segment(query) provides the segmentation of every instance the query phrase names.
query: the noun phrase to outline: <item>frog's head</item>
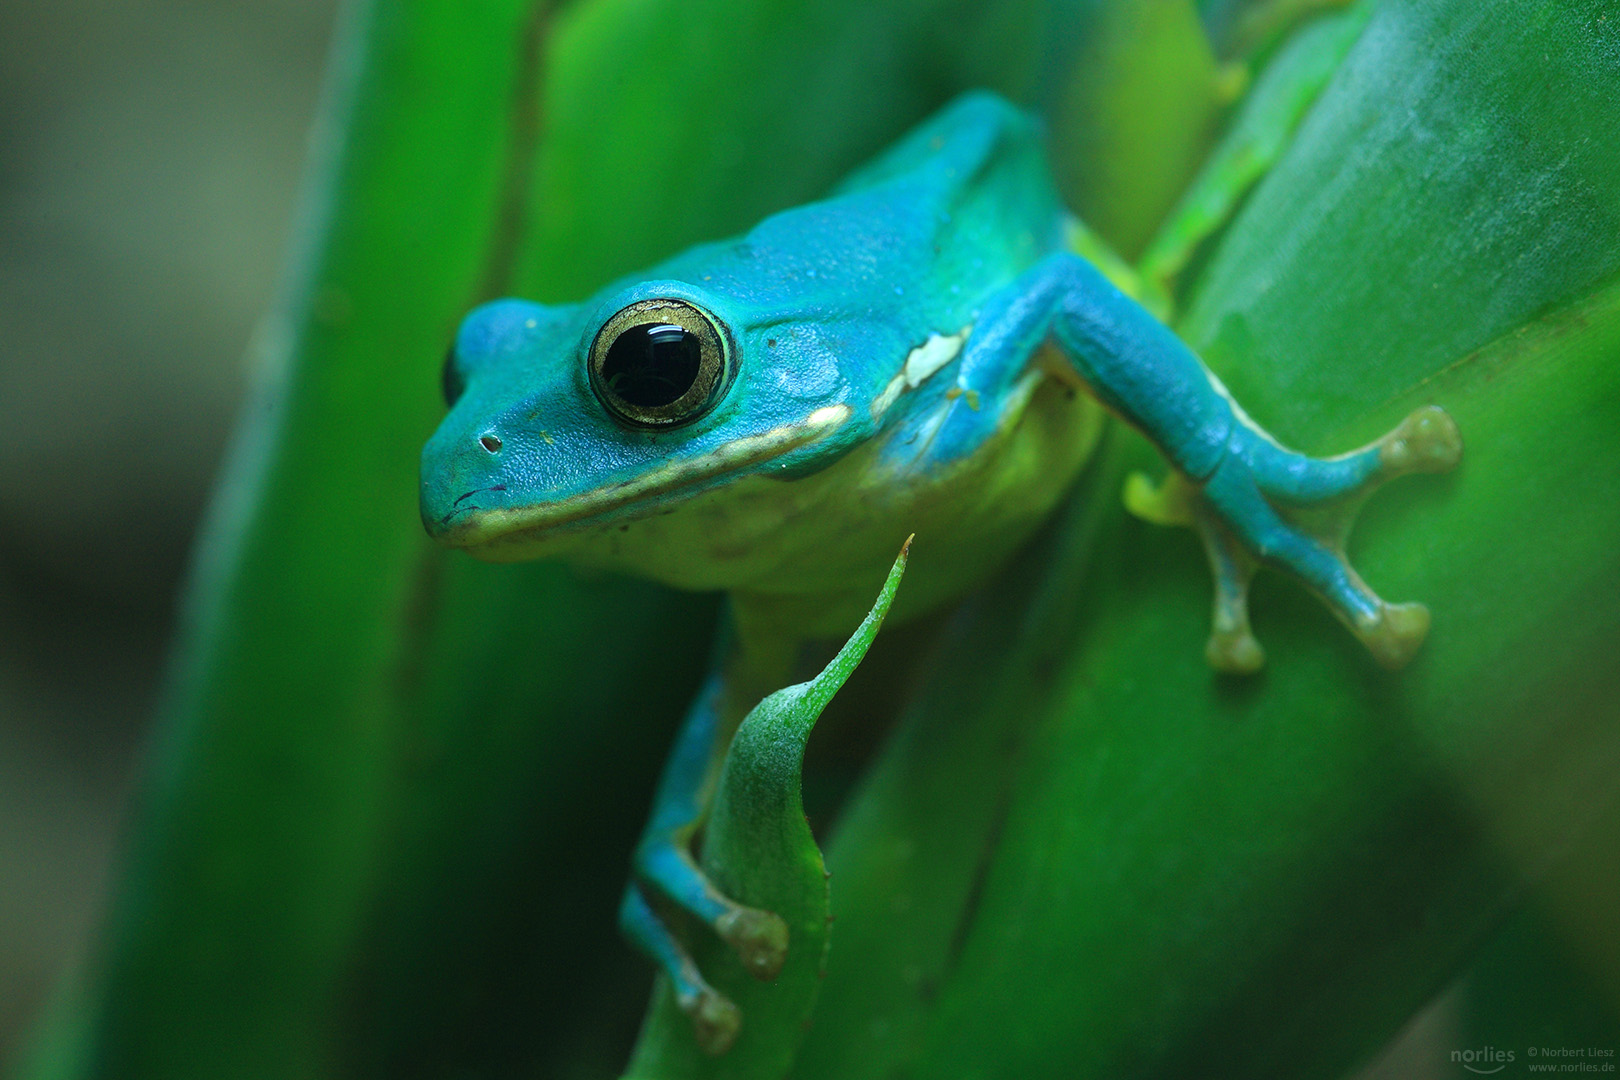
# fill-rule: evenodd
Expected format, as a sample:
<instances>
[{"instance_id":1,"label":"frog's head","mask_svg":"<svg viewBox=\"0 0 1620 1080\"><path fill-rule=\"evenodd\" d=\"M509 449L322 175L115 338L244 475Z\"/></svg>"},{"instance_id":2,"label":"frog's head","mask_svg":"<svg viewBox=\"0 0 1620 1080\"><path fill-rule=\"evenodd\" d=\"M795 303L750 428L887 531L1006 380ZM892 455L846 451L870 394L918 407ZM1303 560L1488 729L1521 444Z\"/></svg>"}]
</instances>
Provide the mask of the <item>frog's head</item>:
<instances>
[{"instance_id":1,"label":"frog's head","mask_svg":"<svg viewBox=\"0 0 1620 1080\"><path fill-rule=\"evenodd\" d=\"M847 387L822 342L752 310L745 298L719 295L678 280L656 280L610 291L600 300L561 307L506 299L483 305L465 319L446 360L443 386L450 411L422 452L421 509L425 527L436 539L494 561L529 558L565 551L579 535L627 520L667 511L670 506L746 474L793 477L816 469L845 452L856 438Z\"/></svg>"}]
</instances>

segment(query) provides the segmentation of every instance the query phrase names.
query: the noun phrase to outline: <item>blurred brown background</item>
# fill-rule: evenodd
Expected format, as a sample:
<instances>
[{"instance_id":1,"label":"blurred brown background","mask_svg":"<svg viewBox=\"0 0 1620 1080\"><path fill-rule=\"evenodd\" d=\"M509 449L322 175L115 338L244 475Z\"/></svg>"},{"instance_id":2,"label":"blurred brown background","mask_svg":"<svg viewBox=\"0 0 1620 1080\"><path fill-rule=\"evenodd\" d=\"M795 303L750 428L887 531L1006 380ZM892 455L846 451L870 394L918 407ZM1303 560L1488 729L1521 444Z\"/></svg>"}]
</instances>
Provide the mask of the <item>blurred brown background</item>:
<instances>
[{"instance_id":1,"label":"blurred brown background","mask_svg":"<svg viewBox=\"0 0 1620 1080\"><path fill-rule=\"evenodd\" d=\"M83 947L108 880L125 795L158 686L186 555L244 384L244 348L278 274L336 0L65 0L0 0L0 1063L10 1056L64 965Z\"/></svg>"}]
</instances>

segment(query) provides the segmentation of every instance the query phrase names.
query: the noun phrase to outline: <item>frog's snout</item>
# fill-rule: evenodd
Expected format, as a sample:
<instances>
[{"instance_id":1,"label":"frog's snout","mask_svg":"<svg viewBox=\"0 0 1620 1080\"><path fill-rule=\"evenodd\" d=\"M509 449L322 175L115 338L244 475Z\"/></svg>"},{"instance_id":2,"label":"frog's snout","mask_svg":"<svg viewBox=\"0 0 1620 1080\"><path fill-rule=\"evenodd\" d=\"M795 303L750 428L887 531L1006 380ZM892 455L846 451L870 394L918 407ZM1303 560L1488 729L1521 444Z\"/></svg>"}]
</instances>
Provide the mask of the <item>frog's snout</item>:
<instances>
[{"instance_id":1,"label":"frog's snout","mask_svg":"<svg viewBox=\"0 0 1620 1080\"><path fill-rule=\"evenodd\" d=\"M455 545L457 534L464 534L477 512L505 505L507 485L502 474L504 440L494 430L484 428L432 440L424 450L421 475L420 512L425 529L432 538Z\"/></svg>"}]
</instances>

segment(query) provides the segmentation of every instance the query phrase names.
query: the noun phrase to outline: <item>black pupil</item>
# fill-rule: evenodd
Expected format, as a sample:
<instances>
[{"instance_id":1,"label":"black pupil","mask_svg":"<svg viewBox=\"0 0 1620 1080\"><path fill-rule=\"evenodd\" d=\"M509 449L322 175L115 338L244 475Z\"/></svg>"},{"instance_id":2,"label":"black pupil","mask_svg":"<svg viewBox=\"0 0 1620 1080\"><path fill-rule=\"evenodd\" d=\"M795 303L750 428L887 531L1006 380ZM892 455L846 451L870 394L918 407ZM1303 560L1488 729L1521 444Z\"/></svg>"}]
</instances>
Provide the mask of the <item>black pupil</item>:
<instances>
[{"instance_id":1,"label":"black pupil","mask_svg":"<svg viewBox=\"0 0 1620 1080\"><path fill-rule=\"evenodd\" d=\"M446 354L441 374L441 387L445 402L447 407L453 407L465 389L465 382L457 366L454 346L452 345Z\"/></svg>"},{"instance_id":2,"label":"black pupil","mask_svg":"<svg viewBox=\"0 0 1620 1080\"><path fill-rule=\"evenodd\" d=\"M698 378L701 358L701 346L697 335L677 324L648 324L625 329L612 343L602 364L601 377L614 394L626 403L641 408L652 409L669 405L684 396Z\"/></svg>"}]
</instances>

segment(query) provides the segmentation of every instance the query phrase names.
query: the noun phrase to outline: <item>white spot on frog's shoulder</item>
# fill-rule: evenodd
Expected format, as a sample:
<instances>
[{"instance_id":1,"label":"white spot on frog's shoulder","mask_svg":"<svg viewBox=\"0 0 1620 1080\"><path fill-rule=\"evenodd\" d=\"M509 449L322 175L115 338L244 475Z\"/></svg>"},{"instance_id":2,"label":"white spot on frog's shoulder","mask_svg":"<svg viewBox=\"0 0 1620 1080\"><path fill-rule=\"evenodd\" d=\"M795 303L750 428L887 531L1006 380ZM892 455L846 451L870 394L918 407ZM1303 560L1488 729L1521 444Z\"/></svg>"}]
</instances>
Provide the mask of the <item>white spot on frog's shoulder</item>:
<instances>
[{"instance_id":1,"label":"white spot on frog's shoulder","mask_svg":"<svg viewBox=\"0 0 1620 1080\"><path fill-rule=\"evenodd\" d=\"M892 378L872 403L871 410L874 420L880 418L905 390L915 388L946 365L959 354L972 329L970 325L955 334L947 335L932 332L924 343L912 349L908 354L900 372Z\"/></svg>"},{"instance_id":2,"label":"white spot on frog's shoulder","mask_svg":"<svg viewBox=\"0 0 1620 1080\"><path fill-rule=\"evenodd\" d=\"M879 418L898 398L907 385L905 375L896 375L890 381L882 392L873 402L871 409L874 420Z\"/></svg>"},{"instance_id":3,"label":"white spot on frog's shoulder","mask_svg":"<svg viewBox=\"0 0 1620 1080\"><path fill-rule=\"evenodd\" d=\"M902 375L908 387L914 388L955 358L967 337L971 327L952 335L931 334L925 342L911 350L903 367Z\"/></svg>"}]
</instances>

